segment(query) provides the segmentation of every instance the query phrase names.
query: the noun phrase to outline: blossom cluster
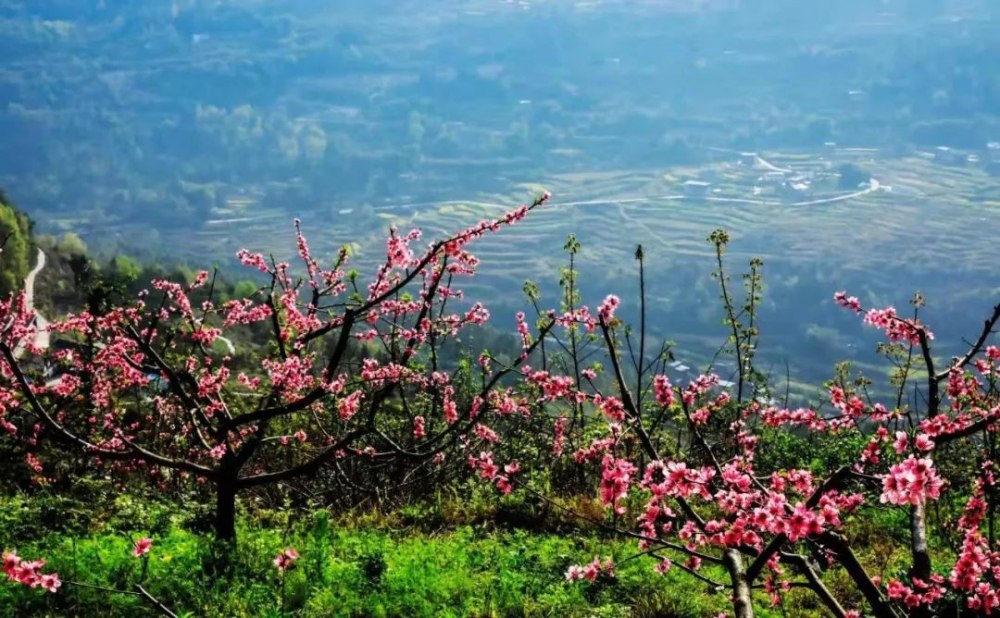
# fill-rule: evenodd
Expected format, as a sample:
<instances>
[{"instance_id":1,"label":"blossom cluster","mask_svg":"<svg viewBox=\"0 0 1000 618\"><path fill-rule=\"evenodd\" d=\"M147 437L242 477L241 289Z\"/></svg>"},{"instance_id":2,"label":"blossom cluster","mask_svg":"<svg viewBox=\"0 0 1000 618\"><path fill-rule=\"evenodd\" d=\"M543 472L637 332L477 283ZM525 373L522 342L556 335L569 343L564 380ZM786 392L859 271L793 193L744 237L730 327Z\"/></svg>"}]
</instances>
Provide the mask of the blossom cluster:
<instances>
[{"instance_id":1,"label":"blossom cluster","mask_svg":"<svg viewBox=\"0 0 1000 618\"><path fill-rule=\"evenodd\" d=\"M287 548L276 556L273 562L279 573L283 573L293 568L300 556L296 550L292 548Z\"/></svg>"},{"instance_id":2,"label":"blossom cluster","mask_svg":"<svg viewBox=\"0 0 1000 618\"><path fill-rule=\"evenodd\" d=\"M2 554L3 570L10 582L16 582L31 588L41 588L55 594L62 584L57 573L42 574L41 569L45 564L45 560L39 560L31 561L22 559L16 552L10 551Z\"/></svg>"},{"instance_id":3,"label":"blossom cluster","mask_svg":"<svg viewBox=\"0 0 1000 618\"><path fill-rule=\"evenodd\" d=\"M933 340L933 335L918 319L908 319L899 317L895 308L890 306L883 309L870 309L865 311L857 297L847 296L846 292L841 291L834 294L834 299L837 304L855 313L864 313L864 323L875 327L883 331L891 342L906 342L917 346L921 345L921 335L927 340Z\"/></svg>"},{"instance_id":4,"label":"blossom cluster","mask_svg":"<svg viewBox=\"0 0 1000 618\"><path fill-rule=\"evenodd\" d=\"M614 565L610 557L605 557L603 563L599 557L595 557L591 563L583 566L573 565L569 567L566 573L566 579L569 581L586 580L593 583L602 573L609 577L614 577Z\"/></svg>"},{"instance_id":5,"label":"blossom cluster","mask_svg":"<svg viewBox=\"0 0 1000 618\"><path fill-rule=\"evenodd\" d=\"M881 498L881 502L897 505L909 504L918 505L929 499L934 500L940 497L940 493L944 483L943 479L937 474L932 460L927 458L918 459L911 455L906 460L892 466L883 479L883 492Z\"/></svg>"}]
</instances>

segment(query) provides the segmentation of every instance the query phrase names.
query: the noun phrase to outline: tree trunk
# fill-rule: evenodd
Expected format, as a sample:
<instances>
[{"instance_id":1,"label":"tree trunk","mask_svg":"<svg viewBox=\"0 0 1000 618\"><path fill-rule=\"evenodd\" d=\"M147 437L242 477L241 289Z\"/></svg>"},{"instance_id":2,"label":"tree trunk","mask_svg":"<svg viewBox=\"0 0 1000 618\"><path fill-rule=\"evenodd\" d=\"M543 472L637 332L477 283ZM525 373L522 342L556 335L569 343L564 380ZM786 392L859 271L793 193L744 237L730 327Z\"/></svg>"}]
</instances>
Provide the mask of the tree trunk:
<instances>
[{"instance_id":1,"label":"tree trunk","mask_svg":"<svg viewBox=\"0 0 1000 618\"><path fill-rule=\"evenodd\" d=\"M751 594L751 589L747 579L742 559L738 551L734 549L728 549L723 556L723 561L731 577L733 592L733 598L734 618L754 618Z\"/></svg>"},{"instance_id":2,"label":"tree trunk","mask_svg":"<svg viewBox=\"0 0 1000 618\"><path fill-rule=\"evenodd\" d=\"M910 575L928 582L932 569L932 565L929 552L926 528L926 503L923 502L912 507L911 514L911 534L912 566Z\"/></svg>"},{"instance_id":3,"label":"tree trunk","mask_svg":"<svg viewBox=\"0 0 1000 618\"><path fill-rule=\"evenodd\" d=\"M236 502L237 486L235 480L222 479L219 483L217 489L217 500L215 526L216 539L223 543L235 545L236 541Z\"/></svg>"},{"instance_id":4,"label":"tree trunk","mask_svg":"<svg viewBox=\"0 0 1000 618\"><path fill-rule=\"evenodd\" d=\"M217 500L214 526L215 538L211 545L211 558L205 565L206 573L214 577L231 577L235 563L236 545L236 505L237 483L235 478L220 478L216 487Z\"/></svg>"},{"instance_id":5,"label":"tree trunk","mask_svg":"<svg viewBox=\"0 0 1000 618\"><path fill-rule=\"evenodd\" d=\"M928 546L926 522L927 514L925 501L911 508L911 542L912 564L909 575L913 578L918 579L928 584L932 570L932 564ZM913 610L912 615L916 618L927 618L932 614L927 606L919 606Z\"/></svg>"}]
</instances>

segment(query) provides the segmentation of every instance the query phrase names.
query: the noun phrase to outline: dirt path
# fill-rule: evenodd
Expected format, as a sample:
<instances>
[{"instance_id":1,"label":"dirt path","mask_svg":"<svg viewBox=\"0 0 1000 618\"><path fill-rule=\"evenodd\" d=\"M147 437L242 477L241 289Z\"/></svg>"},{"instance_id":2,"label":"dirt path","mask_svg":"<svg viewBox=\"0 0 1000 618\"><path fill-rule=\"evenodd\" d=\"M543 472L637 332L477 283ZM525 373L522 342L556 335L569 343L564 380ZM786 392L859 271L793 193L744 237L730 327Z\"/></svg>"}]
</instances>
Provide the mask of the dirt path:
<instances>
[{"instance_id":1,"label":"dirt path","mask_svg":"<svg viewBox=\"0 0 1000 618\"><path fill-rule=\"evenodd\" d=\"M35 311L35 284L38 274L45 268L46 262L46 254L39 248L36 265L25 279L25 303L28 311ZM35 338L35 346L41 349L47 349L50 344L50 334L48 328L48 321L40 313L35 312L35 323L37 328L37 332ZM23 354L24 350L22 346L15 350L15 357L18 358Z\"/></svg>"},{"instance_id":2,"label":"dirt path","mask_svg":"<svg viewBox=\"0 0 1000 618\"><path fill-rule=\"evenodd\" d=\"M785 168L781 168L774 165L768 161L757 155L756 160L756 164L761 166L770 171L784 173L788 174L793 173L793 170Z\"/></svg>"},{"instance_id":3,"label":"dirt path","mask_svg":"<svg viewBox=\"0 0 1000 618\"><path fill-rule=\"evenodd\" d=\"M881 183L876 179L872 178L867 189L861 190L854 193L828 198L795 203L790 206L804 206L831 203L853 199L867 195L881 190Z\"/></svg>"}]
</instances>

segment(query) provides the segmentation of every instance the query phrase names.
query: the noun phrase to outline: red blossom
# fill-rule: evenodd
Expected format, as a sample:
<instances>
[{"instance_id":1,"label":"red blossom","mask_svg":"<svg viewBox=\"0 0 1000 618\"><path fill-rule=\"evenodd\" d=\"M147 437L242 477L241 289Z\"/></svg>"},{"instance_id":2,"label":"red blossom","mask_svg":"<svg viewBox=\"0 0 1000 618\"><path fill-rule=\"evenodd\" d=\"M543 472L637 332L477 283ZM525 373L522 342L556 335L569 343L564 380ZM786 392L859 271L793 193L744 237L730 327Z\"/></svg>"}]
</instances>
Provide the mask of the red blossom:
<instances>
[{"instance_id":1,"label":"red blossom","mask_svg":"<svg viewBox=\"0 0 1000 618\"><path fill-rule=\"evenodd\" d=\"M133 554L134 557L141 557L148 554L153 544L152 540L144 537L136 541L134 545Z\"/></svg>"},{"instance_id":2,"label":"red blossom","mask_svg":"<svg viewBox=\"0 0 1000 618\"><path fill-rule=\"evenodd\" d=\"M276 556L273 562L279 573L283 573L290 569L294 568L296 562L300 557L297 551L292 548L287 548Z\"/></svg>"}]
</instances>

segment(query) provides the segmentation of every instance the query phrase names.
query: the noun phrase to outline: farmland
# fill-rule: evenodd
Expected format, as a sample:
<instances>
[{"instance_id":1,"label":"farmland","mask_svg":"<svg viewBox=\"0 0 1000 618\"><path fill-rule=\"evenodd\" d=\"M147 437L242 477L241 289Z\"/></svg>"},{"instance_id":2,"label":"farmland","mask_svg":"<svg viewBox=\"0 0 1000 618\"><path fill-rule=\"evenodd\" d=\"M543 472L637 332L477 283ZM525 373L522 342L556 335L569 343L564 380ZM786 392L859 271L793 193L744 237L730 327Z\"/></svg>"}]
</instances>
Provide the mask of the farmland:
<instances>
[{"instance_id":1,"label":"farmland","mask_svg":"<svg viewBox=\"0 0 1000 618\"><path fill-rule=\"evenodd\" d=\"M742 160L739 152L713 152L705 165L555 174L539 179L509 177L507 192L444 195L437 201L367 205L333 199L322 208L304 208L298 213L315 249L331 256L345 242L356 248L358 268L371 268L380 255L386 228L420 226L428 239L439 238L486 218L494 217L545 189L553 192L554 201L523 224L477 243L476 252L482 261L482 276L464 290L470 298L486 298L503 325L524 305L520 292L525 279L537 280L544 289L554 290L565 256L559 249L572 231L585 247L578 262L589 298L635 290L631 256L641 243L649 256L650 299L657 313L656 333L679 342L678 353L700 364L708 361L723 339L714 300L717 293L709 279L711 248L704 240L714 228L727 228L733 239L730 258L734 275L751 256L763 257L770 299L765 316L764 356L778 367L805 344L815 351L813 366L797 368L798 379L823 377L833 361L848 358L870 364L869 350L846 343L843 330L849 322L829 302L834 290L850 289L902 307L916 290L930 298L929 315L948 316L943 331L958 336L975 326L973 307L968 316L958 313L969 299L994 289L990 243L968 242L969 236L996 228L1000 197L989 190L994 181L979 165L948 165L915 151L900 157L875 150L832 146L816 151L762 151L754 161ZM267 186L248 186L237 191L243 197L211 211L210 219L201 229L157 232L175 255L193 263L206 254L240 275L228 258L241 248L273 251L280 260L293 258L294 232L286 207L262 202ZM839 169L847 164L864 171L877 182L847 189L838 187ZM148 233L143 222L110 226L106 232L130 239ZM463 167L449 164L439 171L461 177ZM790 189L788 179L803 178L808 189ZM710 184L691 188L690 180ZM357 217L363 207L367 218Z\"/></svg>"}]
</instances>

